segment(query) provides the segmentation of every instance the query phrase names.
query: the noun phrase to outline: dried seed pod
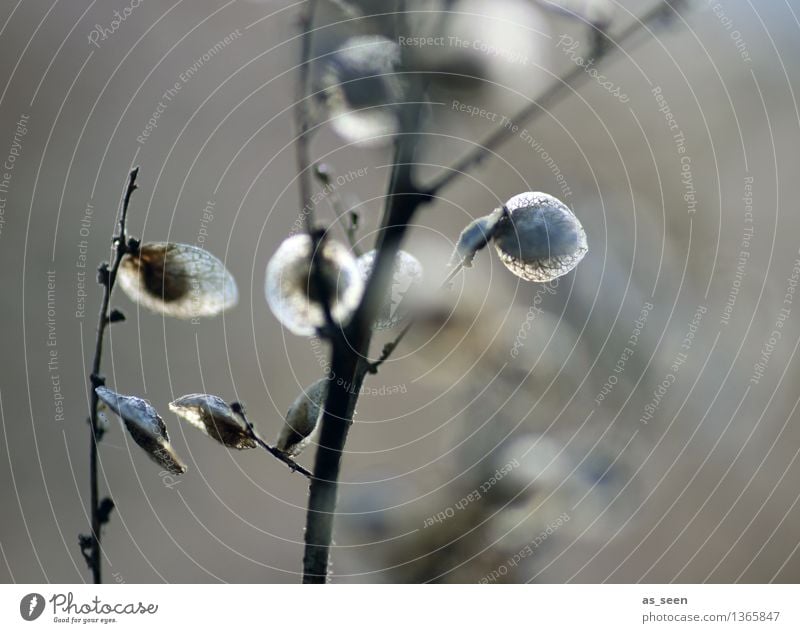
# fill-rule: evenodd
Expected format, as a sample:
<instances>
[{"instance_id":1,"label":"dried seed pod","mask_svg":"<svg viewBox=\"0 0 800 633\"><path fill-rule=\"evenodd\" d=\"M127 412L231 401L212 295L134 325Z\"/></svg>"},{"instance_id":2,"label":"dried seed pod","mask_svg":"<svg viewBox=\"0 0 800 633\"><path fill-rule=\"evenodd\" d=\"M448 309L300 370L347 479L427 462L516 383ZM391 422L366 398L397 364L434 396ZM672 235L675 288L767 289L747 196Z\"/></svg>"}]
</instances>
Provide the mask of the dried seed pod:
<instances>
[{"instance_id":1,"label":"dried seed pod","mask_svg":"<svg viewBox=\"0 0 800 633\"><path fill-rule=\"evenodd\" d=\"M153 460L172 474L182 474L186 472L187 467L176 454L169 441L169 437L165 424L154 408L147 401L137 397L121 395L105 387L97 387L95 391L99 399L118 415L133 439Z\"/></svg>"},{"instance_id":2,"label":"dried seed pod","mask_svg":"<svg viewBox=\"0 0 800 633\"><path fill-rule=\"evenodd\" d=\"M588 250L586 236L581 224L569 208L555 197L539 192L526 192L512 197L505 205L509 213L502 216L495 228L493 238L497 252L504 265L516 275L528 281L545 282L570 272L582 259Z\"/></svg>"},{"instance_id":3,"label":"dried seed pod","mask_svg":"<svg viewBox=\"0 0 800 633\"><path fill-rule=\"evenodd\" d=\"M236 304L238 300L238 290L234 279L222 262L205 250L191 245L163 242L141 244L136 252L126 254L121 261L118 276L119 284L130 299L156 312L183 319L213 316Z\"/></svg>"},{"instance_id":4,"label":"dried seed pod","mask_svg":"<svg viewBox=\"0 0 800 633\"><path fill-rule=\"evenodd\" d=\"M373 329L380 330L389 329L397 326L408 316L414 296L420 289L423 279L423 267L416 257L405 251L401 250L397 254L393 267L391 284L386 290L385 295L378 310ZM359 257L358 264L365 282L372 272L376 251L372 250Z\"/></svg>"},{"instance_id":5,"label":"dried seed pod","mask_svg":"<svg viewBox=\"0 0 800 633\"><path fill-rule=\"evenodd\" d=\"M268 304L279 321L295 334L303 336L315 335L317 329L325 325L325 315L321 295L311 275L311 260L313 241L308 234L299 234L284 240L267 265L265 289ZM355 258L345 246L333 239L324 239L320 244L321 250L316 259L324 292L327 294L331 315L334 321L343 325L347 323L360 302L364 286Z\"/></svg>"},{"instance_id":6,"label":"dried seed pod","mask_svg":"<svg viewBox=\"0 0 800 633\"><path fill-rule=\"evenodd\" d=\"M396 107L402 102L403 86L395 71L400 61L400 50L396 43L382 36L373 35L351 37L325 61L316 79L317 89L330 118L330 123L335 132L345 140L364 146L375 146L387 144L397 129Z\"/></svg>"},{"instance_id":7,"label":"dried seed pod","mask_svg":"<svg viewBox=\"0 0 800 633\"><path fill-rule=\"evenodd\" d=\"M179 398L169 404L169 408L181 418L202 431L209 437L229 448L242 449L256 448L256 443L243 421L224 400L216 396L207 394L189 394Z\"/></svg>"},{"instance_id":8,"label":"dried seed pod","mask_svg":"<svg viewBox=\"0 0 800 633\"><path fill-rule=\"evenodd\" d=\"M328 378L318 380L302 392L291 405L286 415L285 422L279 434L275 447L290 456L298 456L312 440L315 432L318 428L320 419L322 417L324 400L327 394Z\"/></svg>"}]
</instances>

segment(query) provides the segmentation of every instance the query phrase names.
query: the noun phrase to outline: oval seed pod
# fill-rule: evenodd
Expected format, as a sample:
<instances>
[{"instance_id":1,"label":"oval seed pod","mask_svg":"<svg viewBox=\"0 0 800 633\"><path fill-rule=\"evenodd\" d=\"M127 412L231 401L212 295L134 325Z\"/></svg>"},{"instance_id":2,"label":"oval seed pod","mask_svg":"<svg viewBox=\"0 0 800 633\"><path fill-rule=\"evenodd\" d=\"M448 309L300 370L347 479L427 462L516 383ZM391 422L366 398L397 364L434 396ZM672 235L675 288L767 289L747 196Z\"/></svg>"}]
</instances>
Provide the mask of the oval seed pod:
<instances>
[{"instance_id":1,"label":"oval seed pod","mask_svg":"<svg viewBox=\"0 0 800 633\"><path fill-rule=\"evenodd\" d=\"M423 268L418 259L406 251L400 250L396 256L392 273L392 280L378 309L373 328L377 330L389 329L397 326L408 316L414 294L419 290L423 280ZM372 271L376 252L372 250L362 255L358 260L358 265L365 283Z\"/></svg>"},{"instance_id":2,"label":"oval seed pod","mask_svg":"<svg viewBox=\"0 0 800 633\"><path fill-rule=\"evenodd\" d=\"M585 232L581 224L569 208L555 197L539 192L526 192L512 197L505 205L509 213L501 217L495 229L493 239L498 254L504 265L516 275L528 281L546 282L570 272L584 257L588 249Z\"/></svg>"},{"instance_id":3,"label":"oval seed pod","mask_svg":"<svg viewBox=\"0 0 800 633\"><path fill-rule=\"evenodd\" d=\"M169 441L169 437L165 424L154 408L147 401L137 397L121 395L105 387L97 387L95 391L99 399L120 417L132 438L153 460L172 474L182 474L186 472L187 467L176 454Z\"/></svg>"},{"instance_id":4,"label":"oval seed pod","mask_svg":"<svg viewBox=\"0 0 800 633\"><path fill-rule=\"evenodd\" d=\"M345 140L363 146L376 146L388 144L397 129L396 106L403 101L403 86L395 71L400 61L400 49L396 43L382 36L372 35L350 37L325 61L316 79L317 89L330 118L330 123L335 132Z\"/></svg>"},{"instance_id":5,"label":"oval seed pod","mask_svg":"<svg viewBox=\"0 0 800 633\"><path fill-rule=\"evenodd\" d=\"M238 300L238 290L234 279L220 260L203 249L191 245L165 242L140 244L137 252L126 254L121 261L118 276L119 284L131 300L156 312L182 319L213 316L236 304Z\"/></svg>"},{"instance_id":6,"label":"oval seed pod","mask_svg":"<svg viewBox=\"0 0 800 633\"><path fill-rule=\"evenodd\" d=\"M179 398L169 404L169 408L181 418L200 430L208 436L229 448L242 450L257 447L255 442L246 426L225 401L215 395L203 394L189 394Z\"/></svg>"},{"instance_id":7,"label":"oval seed pod","mask_svg":"<svg viewBox=\"0 0 800 633\"><path fill-rule=\"evenodd\" d=\"M325 315L322 300L312 283L311 272L311 254L313 242L308 234L298 234L284 240L269 262L266 271L265 291L268 304L279 321L296 335L313 336L317 329L325 325ZM316 259L319 266L322 280L328 295L331 315L334 321L342 325L347 323L360 302L364 286L355 258L345 246L333 239L325 239L320 244L321 251Z\"/></svg>"},{"instance_id":8,"label":"oval seed pod","mask_svg":"<svg viewBox=\"0 0 800 633\"><path fill-rule=\"evenodd\" d=\"M318 380L306 389L299 395L290 407L286 415L285 422L279 434L275 447L289 456L297 456L310 444L317 429L323 412L323 405L327 394L328 378L323 378Z\"/></svg>"}]
</instances>

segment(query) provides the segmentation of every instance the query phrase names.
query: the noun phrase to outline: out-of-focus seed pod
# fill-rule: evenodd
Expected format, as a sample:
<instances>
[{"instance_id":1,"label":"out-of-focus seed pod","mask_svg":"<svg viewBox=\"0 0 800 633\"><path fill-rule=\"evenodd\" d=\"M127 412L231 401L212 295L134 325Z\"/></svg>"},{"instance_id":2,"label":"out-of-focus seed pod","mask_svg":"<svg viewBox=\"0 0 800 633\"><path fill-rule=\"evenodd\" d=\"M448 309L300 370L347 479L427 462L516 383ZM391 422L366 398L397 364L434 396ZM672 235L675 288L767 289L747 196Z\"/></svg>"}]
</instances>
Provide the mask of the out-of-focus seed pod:
<instances>
[{"instance_id":1,"label":"out-of-focus seed pod","mask_svg":"<svg viewBox=\"0 0 800 633\"><path fill-rule=\"evenodd\" d=\"M323 407L329 381L326 377L318 380L306 389L299 395L290 407L286 415L285 422L279 434L276 445L278 449L290 456L298 456L313 439L315 432L319 427L319 422L323 412Z\"/></svg>"},{"instance_id":2,"label":"out-of-focus seed pod","mask_svg":"<svg viewBox=\"0 0 800 633\"><path fill-rule=\"evenodd\" d=\"M505 205L509 213L502 216L494 230L493 239L498 254L504 265L516 275L528 281L546 282L570 272L582 259L588 250L586 236L582 225L566 205L551 195L539 192L526 192L512 197Z\"/></svg>"},{"instance_id":3,"label":"out-of-focus seed pod","mask_svg":"<svg viewBox=\"0 0 800 633\"><path fill-rule=\"evenodd\" d=\"M235 305L238 300L238 290L234 279L222 262L205 250L191 245L165 242L140 244L137 251L125 255L121 261L118 276L119 284L131 300L156 312L182 319L213 316Z\"/></svg>"},{"instance_id":4,"label":"out-of-focus seed pod","mask_svg":"<svg viewBox=\"0 0 800 633\"><path fill-rule=\"evenodd\" d=\"M320 242L321 251L316 258L322 290L311 276L311 260L313 241L308 234L299 234L286 239L271 258L267 267L265 288L267 301L271 309L280 322L296 335L310 336L326 324L322 292L326 293L331 315L335 322L345 326L360 302L364 286L355 258L345 246L330 238Z\"/></svg>"},{"instance_id":5,"label":"out-of-focus seed pod","mask_svg":"<svg viewBox=\"0 0 800 633\"><path fill-rule=\"evenodd\" d=\"M121 395L105 387L97 387L95 391L99 399L120 417L132 438L150 457L154 461L172 474L182 474L186 472L187 467L176 454L169 441L169 437L165 424L154 408L147 401L137 397Z\"/></svg>"},{"instance_id":6,"label":"out-of-focus seed pod","mask_svg":"<svg viewBox=\"0 0 800 633\"><path fill-rule=\"evenodd\" d=\"M521 82L533 76L546 53L545 44L548 40L547 25L538 9L529 1L511 0L459 0L453 3L446 14L429 11L410 14L409 19L419 21L411 26L414 37L401 39L407 64L412 70L430 74L427 78L435 88L462 93L473 92L485 87L512 86L519 91Z\"/></svg>"},{"instance_id":7,"label":"out-of-focus seed pod","mask_svg":"<svg viewBox=\"0 0 800 633\"><path fill-rule=\"evenodd\" d=\"M240 449L256 448L256 443L242 420L225 401L215 395L203 394L189 394L179 398L169 404L169 408L181 418L197 428L208 436L229 448Z\"/></svg>"},{"instance_id":8,"label":"out-of-focus seed pod","mask_svg":"<svg viewBox=\"0 0 800 633\"><path fill-rule=\"evenodd\" d=\"M336 133L347 141L363 146L378 146L388 144L397 129L397 106L403 102L403 84L395 72L400 60L400 50L396 43L382 36L372 35L350 37L323 62L315 81L317 90L330 119L330 124Z\"/></svg>"},{"instance_id":9,"label":"out-of-focus seed pod","mask_svg":"<svg viewBox=\"0 0 800 633\"><path fill-rule=\"evenodd\" d=\"M415 293L419 290L423 280L423 271L421 263L413 255L400 249L397 254L393 267L391 283L388 287L377 311L377 315L373 326L375 330L381 330L394 328L407 318L412 306ZM372 250L359 257L358 265L365 282L371 273L373 268L376 251Z\"/></svg>"}]
</instances>

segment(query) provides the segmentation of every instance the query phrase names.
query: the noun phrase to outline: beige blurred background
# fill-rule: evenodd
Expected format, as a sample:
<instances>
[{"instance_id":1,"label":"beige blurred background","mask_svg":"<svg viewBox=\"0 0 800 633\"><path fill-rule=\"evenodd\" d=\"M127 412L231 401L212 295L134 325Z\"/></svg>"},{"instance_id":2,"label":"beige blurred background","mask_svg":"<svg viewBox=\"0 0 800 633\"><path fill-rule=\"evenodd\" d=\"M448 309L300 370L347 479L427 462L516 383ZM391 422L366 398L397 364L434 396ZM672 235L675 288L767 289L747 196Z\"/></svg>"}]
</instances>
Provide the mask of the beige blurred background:
<instances>
[{"instance_id":1,"label":"beige blurred background","mask_svg":"<svg viewBox=\"0 0 800 633\"><path fill-rule=\"evenodd\" d=\"M624 103L589 79L580 90L521 131L420 214L407 244L436 282L462 226L518 192L537 189L565 198L587 229L590 251L581 265L552 288L517 281L487 248L378 376L368 379L344 459L341 511L333 557L334 581L581 582L800 582L800 495L797 304L785 300L800 246L798 196L798 2L695 2L682 19L639 37L640 47L602 63L601 71L630 98ZM1 319L0 581L7 582L82 582L90 578L76 542L88 524L87 376L100 297L92 270L107 255L120 195L131 165L142 165L129 230L145 239L199 243L223 260L239 282L240 304L220 318L193 325L138 311L120 292L112 300L129 319L113 327L103 363L109 386L147 398L160 410L190 471L174 484L113 424L101 447L102 489L118 504L103 539L107 582L299 582L307 483L264 453L229 453L167 414L170 399L200 390L243 402L266 437L277 435L283 414L300 389L322 375L326 350L282 329L264 302L265 263L298 218L291 111L298 58L297 6L281 2L117 2L38 0L0 5L0 159L16 151L0 227ZM509 46L522 41L536 54L525 62L491 59L500 81L475 93L433 92L427 129L437 134L419 156L426 163L448 165L498 124L454 111L453 98L508 117L573 63L557 44L562 33L585 42L585 28L525 5L530 22L507 22ZM391 151L349 146L323 127L311 150L348 178L338 192L361 211L365 241L378 222ZM519 463L478 502L460 501L513 459ZM614 29L623 26L650 3L624 2L616 7ZM647 322L620 373L613 371L648 304ZM687 156L695 199L686 200L680 157ZM328 27L319 41L335 44L347 29ZM152 134L142 136L160 101L165 104ZM611 375L619 381L602 401L598 396ZM85 314L79 296L86 255ZM670 132L663 104L667 103L678 127ZM330 223L332 211L323 203L318 216ZM131 13L112 30L115 11ZM679 154L675 134L685 137L685 154ZM753 367L769 347L763 372ZM313 464L312 448L299 461ZM725 315L733 287L739 292Z\"/></svg>"}]
</instances>

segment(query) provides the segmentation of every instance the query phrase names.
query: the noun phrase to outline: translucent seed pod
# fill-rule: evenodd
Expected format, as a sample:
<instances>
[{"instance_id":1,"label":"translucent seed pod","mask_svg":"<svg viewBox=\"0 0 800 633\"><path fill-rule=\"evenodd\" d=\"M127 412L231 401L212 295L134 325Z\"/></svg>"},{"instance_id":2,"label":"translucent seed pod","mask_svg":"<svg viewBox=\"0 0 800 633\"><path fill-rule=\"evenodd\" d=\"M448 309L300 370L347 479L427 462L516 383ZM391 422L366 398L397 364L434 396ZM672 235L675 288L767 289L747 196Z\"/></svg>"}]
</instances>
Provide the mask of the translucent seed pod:
<instances>
[{"instance_id":1,"label":"translucent seed pod","mask_svg":"<svg viewBox=\"0 0 800 633\"><path fill-rule=\"evenodd\" d=\"M325 325L325 315L322 299L311 276L311 260L313 241L308 234L299 234L286 239L280 246L270 260L266 270L265 292L268 304L280 322L296 335L313 336L317 330ZM364 286L355 258L343 244L331 239L326 239L320 244L321 251L316 258L328 298L331 316L335 322L345 326L360 302Z\"/></svg>"},{"instance_id":2,"label":"translucent seed pod","mask_svg":"<svg viewBox=\"0 0 800 633\"><path fill-rule=\"evenodd\" d=\"M392 280L378 309L373 328L377 330L391 329L397 326L406 319L411 310L415 294L420 290L423 280L423 267L416 257L405 251L400 250L397 254L392 273ZM358 260L358 265L365 282L372 272L376 251L372 250L362 255Z\"/></svg>"},{"instance_id":3,"label":"translucent seed pod","mask_svg":"<svg viewBox=\"0 0 800 633\"><path fill-rule=\"evenodd\" d=\"M348 39L324 61L315 81L317 90L330 119L330 124L336 133L345 140L363 146L378 146L388 144L397 129L396 107L403 101L403 84L395 72L400 60L400 49L396 43L382 36L372 35L368 36L355 36Z\"/></svg>"},{"instance_id":4,"label":"translucent seed pod","mask_svg":"<svg viewBox=\"0 0 800 633\"><path fill-rule=\"evenodd\" d=\"M584 257L588 249L585 232L580 222L568 207L555 197L539 192L526 192L513 197L505 204L509 213L501 218L494 232L494 245L503 264L516 275L528 281L546 282L570 272Z\"/></svg>"},{"instance_id":5,"label":"translucent seed pod","mask_svg":"<svg viewBox=\"0 0 800 633\"><path fill-rule=\"evenodd\" d=\"M310 444L319 426L319 422L322 416L324 401L326 397L329 380L324 378L318 380L306 389L296 399L290 407L286 415L285 422L279 434L275 447L290 456L297 456Z\"/></svg>"},{"instance_id":6,"label":"translucent seed pod","mask_svg":"<svg viewBox=\"0 0 800 633\"><path fill-rule=\"evenodd\" d=\"M238 292L235 280L220 260L203 249L185 244L158 242L141 244L137 252L126 254L121 261L117 279L123 290L131 300L156 312L182 319L213 316L238 303Z\"/></svg>"},{"instance_id":7,"label":"translucent seed pod","mask_svg":"<svg viewBox=\"0 0 800 633\"><path fill-rule=\"evenodd\" d=\"M97 387L95 391L99 399L120 417L132 438L148 455L154 461L172 474L183 474L188 469L175 452L170 443L168 434L165 424L154 408L147 401L137 397L121 395L105 387Z\"/></svg>"},{"instance_id":8,"label":"translucent seed pod","mask_svg":"<svg viewBox=\"0 0 800 633\"><path fill-rule=\"evenodd\" d=\"M256 443L243 421L224 400L216 396L207 394L189 394L179 398L169 404L169 408L182 419L199 429L209 437L229 448L242 450L256 447Z\"/></svg>"}]
</instances>

